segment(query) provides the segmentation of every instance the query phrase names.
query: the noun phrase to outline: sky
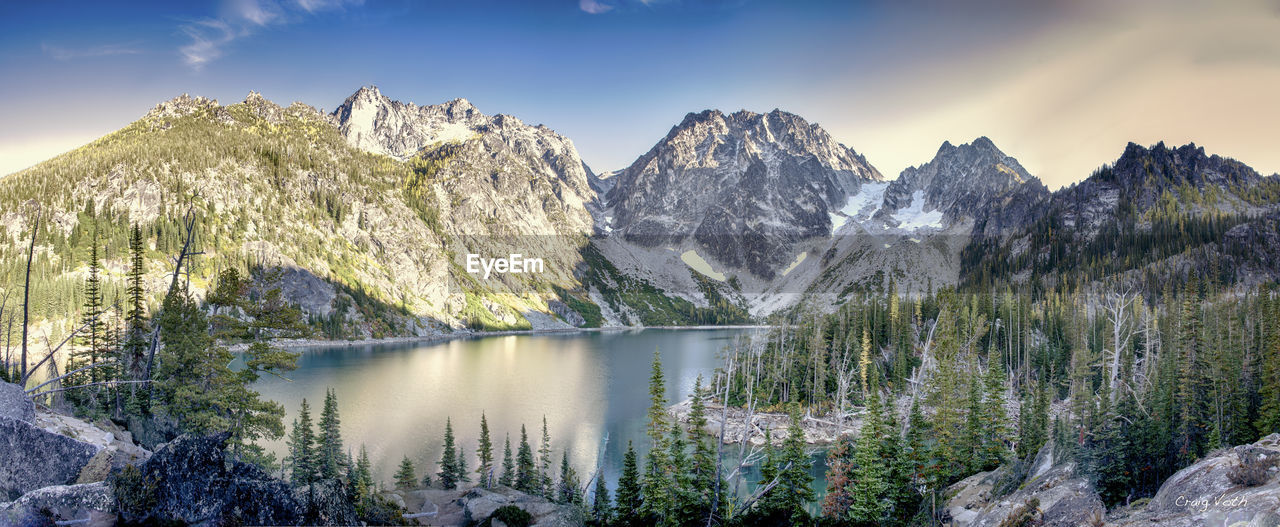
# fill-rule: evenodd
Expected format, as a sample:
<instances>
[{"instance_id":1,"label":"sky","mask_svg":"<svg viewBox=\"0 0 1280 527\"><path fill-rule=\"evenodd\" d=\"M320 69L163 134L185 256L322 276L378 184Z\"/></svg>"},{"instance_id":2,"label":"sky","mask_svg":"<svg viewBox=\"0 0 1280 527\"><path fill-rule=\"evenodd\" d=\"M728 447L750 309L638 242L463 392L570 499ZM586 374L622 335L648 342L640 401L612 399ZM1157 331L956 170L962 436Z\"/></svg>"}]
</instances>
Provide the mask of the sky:
<instances>
[{"instance_id":1,"label":"sky","mask_svg":"<svg viewBox=\"0 0 1280 527\"><path fill-rule=\"evenodd\" d=\"M793 112L823 127L839 141L861 153L888 178L930 159L943 141L961 144L985 135L1053 189L1076 181L1119 156L1128 142L1202 145L1209 152L1240 159L1266 175L1280 170L1280 0L1203 1L1181 0L849 0L836 2L743 0L572 0L536 1L225 0L214 2L50 2L0 3L0 174L11 173L107 134L140 117L157 103L186 92L237 103L252 89L283 105L298 100L329 111L365 84L394 99L428 105L464 96L485 113L509 113L531 124L544 124L572 139L595 172L624 168L648 150L688 113L707 109Z\"/></svg>"}]
</instances>

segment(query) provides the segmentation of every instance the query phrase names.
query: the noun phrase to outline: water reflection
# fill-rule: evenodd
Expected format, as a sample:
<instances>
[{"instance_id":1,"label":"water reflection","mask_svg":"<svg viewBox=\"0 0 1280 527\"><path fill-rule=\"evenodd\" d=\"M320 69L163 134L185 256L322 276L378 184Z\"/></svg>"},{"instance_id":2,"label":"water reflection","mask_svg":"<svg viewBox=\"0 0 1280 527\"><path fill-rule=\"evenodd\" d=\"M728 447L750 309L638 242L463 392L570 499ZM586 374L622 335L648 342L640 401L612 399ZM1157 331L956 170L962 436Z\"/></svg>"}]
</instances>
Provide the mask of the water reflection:
<instances>
[{"instance_id":1,"label":"water reflection","mask_svg":"<svg viewBox=\"0 0 1280 527\"><path fill-rule=\"evenodd\" d=\"M390 345L317 349L304 352L290 382L267 377L254 386L266 397L286 405L286 423L291 423L304 397L318 415L327 387L336 390L345 446L356 453L362 444L368 448L377 479L389 482L402 456L409 455L421 473L438 471L445 418L451 418L459 443L468 454L468 468L475 469L481 411L486 414L495 446L496 462L500 463L504 436L510 434L514 451L518 446L521 423L527 426L531 444L536 451L541 437L541 419L545 415L552 439L555 468L566 448L574 466L585 480L597 465L602 447L605 478L615 481L629 439L643 452L645 415L648 405L648 380L652 355L656 348L662 357L668 400L687 398L699 373L708 378L719 362L718 354L736 336L757 330L647 330L640 331L491 337L425 345ZM286 453L284 439L265 445L280 458Z\"/></svg>"}]
</instances>

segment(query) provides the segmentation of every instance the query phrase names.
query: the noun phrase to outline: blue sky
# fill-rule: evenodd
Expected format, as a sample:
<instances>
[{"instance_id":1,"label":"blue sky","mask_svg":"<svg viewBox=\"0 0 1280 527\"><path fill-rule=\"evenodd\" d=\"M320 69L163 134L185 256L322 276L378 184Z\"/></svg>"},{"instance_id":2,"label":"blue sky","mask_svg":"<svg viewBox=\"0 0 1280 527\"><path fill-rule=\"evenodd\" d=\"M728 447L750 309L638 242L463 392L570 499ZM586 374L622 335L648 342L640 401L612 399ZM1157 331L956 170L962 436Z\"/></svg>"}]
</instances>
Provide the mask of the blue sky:
<instances>
[{"instance_id":1,"label":"blue sky","mask_svg":"<svg viewBox=\"0 0 1280 527\"><path fill-rule=\"evenodd\" d=\"M926 162L944 139L959 144L985 134L1053 187L1083 178L1092 168L1117 158L1127 141L1203 144L1209 150L1238 158L1269 174L1280 169L1280 102L1280 39L1280 1L1266 0L1234 2L1047 0L777 2L760 0L602 0L433 2L314 0L227 0L207 3L84 3L56 1L0 6L0 110L0 174L11 172L123 126L161 101L186 92L235 103L253 89L282 104L298 100L330 110L362 85L375 84L391 98L428 105L463 96L487 113L504 113L551 127L574 140L586 161L597 171L622 168L647 150L687 113L707 108L791 111L819 124L893 178L904 167Z\"/></svg>"}]
</instances>

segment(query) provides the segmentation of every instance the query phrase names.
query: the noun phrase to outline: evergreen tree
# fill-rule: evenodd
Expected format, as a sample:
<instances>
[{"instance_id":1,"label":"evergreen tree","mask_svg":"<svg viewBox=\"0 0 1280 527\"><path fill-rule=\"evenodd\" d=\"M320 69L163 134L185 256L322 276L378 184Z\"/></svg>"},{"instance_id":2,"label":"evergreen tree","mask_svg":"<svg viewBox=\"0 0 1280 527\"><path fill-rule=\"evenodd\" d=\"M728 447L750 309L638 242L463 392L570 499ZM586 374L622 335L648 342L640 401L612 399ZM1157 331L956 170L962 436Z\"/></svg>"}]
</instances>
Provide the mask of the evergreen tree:
<instances>
[{"instance_id":1,"label":"evergreen tree","mask_svg":"<svg viewBox=\"0 0 1280 527\"><path fill-rule=\"evenodd\" d=\"M579 492L579 482L576 473L569 463L567 448L563 453L556 499L561 503L579 505L582 503L582 498Z\"/></svg>"},{"instance_id":2,"label":"evergreen tree","mask_svg":"<svg viewBox=\"0 0 1280 527\"><path fill-rule=\"evenodd\" d=\"M261 399L260 394L248 387L264 372L278 374L296 367L296 355L256 342L247 349L243 358L244 366L236 371L230 367L236 357L228 350L213 341L205 314L184 289L166 297L159 322L162 328L163 354L158 356L153 385L162 410L179 424L182 431L203 434L224 431L231 431L230 452L232 459L269 466L272 460L255 442L261 438L277 439L284 434L284 408L276 402Z\"/></svg>"},{"instance_id":3,"label":"evergreen tree","mask_svg":"<svg viewBox=\"0 0 1280 527\"><path fill-rule=\"evenodd\" d=\"M440 470L437 474L442 487L447 490L451 490L456 488L460 478L458 463L459 459L451 426L451 421L447 416L442 457L439 464Z\"/></svg>"},{"instance_id":4,"label":"evergreen tree","mask_svg":"<svg viewBox=\"0 0 1280 527\"><path fill-rule=\"evenodd\" d=\"M505 439L504 452L502 464L502 471L498 481L499 485L507 487L512 487L515 482L515 462L512 456L510 437L508 432Z\"/></svg>"},{"instance_id":5,"label":"evergreen tree","mask_svg":"<svg viewBox=\"0 0 1280 527\"><path fill-rule=\"evenodd\" d=\"M316 444L308 402L303 398L298 416L294 421L292 430L288 439L290 474L290 482L296 486L302 486L309 485L317 479L319 471L317 464Z\"/></svg>"},{"instance_id":6,"label":"evergreen tree","mask_svg":"<svg viewBox=\"0 0 1280 527\"><path fill-rule=\"evenodd\" d=\"M630 440L624 455L623 470L619 479L615 503L616 518L619 525L642 525L643 490L641 486L637 455Z\"/></svg>"},{"instance_id":7,"label":"evergreen tree","mask_svg":"<svg viewBox=\"0 0 1280 527\"><path fill-rule=\"evenodd\" d=\"M478 476L478 482L487 488L491 487L494 479L493 470L493 460L494 458L492 442L490 437L490 433L485 414L482 411L481 430L477 452L479 462L476 472Z\"/></svg>"},{"instance_id":8,"label":"evergreen tree","mask_svg":"<svg viewBox=\"0 0 1280 527\"><path fill-rule=\"evenodd\" d=\"M648 412L648 420L646 431L651 440L651 447L648 452L644 469L641 479L641 497L642 515L648 523L664 523L673 506L672 485L669 477L670 467L666 438L669 429L667 420L664 377L661 367L660 355L655 351L652 363L649 390L651 402Z\"/></svg>"},{"instance_id":9,"label":"evergreen tree","mask_svg":"<svg viewBox=\"0 0 1280 527\"><path fill-rule=\"evenodd\" d=\"M1254 424L1259 436L1265 436L1274 433L1280 433L1280 301L1272 300L1269 320L1268 331L1261 347L1264 351L1261 355L1262 373L1259 383L1260 406L1258 410L1258 416Z\"/></svg>"},{"instance_id":10,"label":"evergreen tree","mask_svg":"<svg viewBox=\"0 0 1280 527\"><path fill-rule=\"evenodd\" d=\"M523 492L534 494L540 492L541 480L528 439L526 429L522 424L521 433L521 438L518 450L516 467L515 488Z\"/></svg>"},{"instance_id":11,"label":"evergreen tree","mask_svg":"<svg viewBox=\"0 0 1280 527\"><path fill-rule=\"evenodd\" d=\"M885 499L887 488L886 480L888 476L881 450L881 438L885 433L879 396L873 392L869 401L867 414L853 457L856 466L853 487L851 493L852 499L847 517L856 524L879 524L888 506Z\"/></svg>"},{"instance_id":12,"label":"evergreen tree","mask_svg":"<svg viewBox=\"0 0 1280 527\"><path fill-rule=\"evenodd\" d=\"M728 502L726 492L727 486L723 481L717 467L717 452L709 437L703 431L707 424L706 411L706 401L710 395L703 387L703 380L701 374L696 378L689 416L689 434L693 447L693 451L690 461L690 470L692 477L692 485L698 507L693 516L704 518L713 514L720 518L725 515L720 510L712 511L713 504L722 509L727 508ZM716 497L717 487L720 495Z\"/></svg>"},{"instance_id":13,"label":"evergreen tree","mask_svg":"<svg viewBox=\"0 0 1280 527\"><path fill-rule=\"evenodd\" d=\"M319 425L320 434L319 441L320 477L324 479L337 479L342 472L343 458L342 454L343 450L336 397L336 393L331 389L327 389Z\"/></svg>"},{"instance_id":14,"label":"evergreen tree","mask_svg":"<svg viewBox=\"0 0 1280 527\"><path fill-rule=\"evenodd\" d=\"M142 379L146 360L148 324L146 319L144 242L140 228L135 222L130 237L130 265L127 277L126 295L127 299L127 336L123 348L124 366L133 380ZM141 411L142 402L137 399L136 385L130 385L130 411L135 414Z\"/></svg>"},{"instance_id":15,"label":"evergreen tree","mask_svg":"<svg viewBox=\"0 0 1280 527\"><path fill-rule=\"evenodd\" d=\"M554 499L555 495L554 491L553 480L551 473L552 454L551 447L551 440L545 415L542 420L542 437L538 453L539 464L538 475L538 494L549 499Z\"/></svg>"},{"instance_id":16,"label":"evergreen tree","mask_svg":"<svg viewBox=\"0 0 1280 527\"><path fill-rule=\"evenodd\" d=\"M458 479L458 483L468 483L471 481L467 467L466 452L464 448L463 449L460 444L457 449L457 458L455 467L457 471Z\"/></svg>"},{"instance_id":17,"label":"evergreen tree","mask_svg":"<svg viewBox=\"0 0 1280 527\"><path fill-rule=\"evenodd\" d=\"M762 484L767 485L776 478L777 484L759 500L756 506L759 517L757 521L776 522L782 521L792 525L806 524L810 518L804 506L814 498L811 486L812 478L809 473L810 464L809 458L804 449L805 445L803 430L800 426L800 410L798 405L793 405L790 412L791 421L780 451L772 446L767 447L765 465L761 467ZM767 436L766 443L772 443L772 438Z\"/></svg>"},{"instance_id":18,"label":"evergreen tree","mask_svg":"<svg viewBox=\"0 0 1280 527\"><path fill-rule=\"evenodd\" d=\"M406 456L404 456L398 470L395 475L396 487L403 489L409 489L415 486L418 481L415 472L414 466L411 460Z\"/></svg>"},{"instance_id":19,"label":"evergreen tree","mask_svg":"<svg viewBox=\"0 0 1280 527\"><path fill-rule=\"evenodd\" d=\"M612 515L612 511L610 503L610 496L602 474L598 474L595 483L591 512L591 524L595 526L603 526L608 524Z\"/></svg>"}]
</instances>

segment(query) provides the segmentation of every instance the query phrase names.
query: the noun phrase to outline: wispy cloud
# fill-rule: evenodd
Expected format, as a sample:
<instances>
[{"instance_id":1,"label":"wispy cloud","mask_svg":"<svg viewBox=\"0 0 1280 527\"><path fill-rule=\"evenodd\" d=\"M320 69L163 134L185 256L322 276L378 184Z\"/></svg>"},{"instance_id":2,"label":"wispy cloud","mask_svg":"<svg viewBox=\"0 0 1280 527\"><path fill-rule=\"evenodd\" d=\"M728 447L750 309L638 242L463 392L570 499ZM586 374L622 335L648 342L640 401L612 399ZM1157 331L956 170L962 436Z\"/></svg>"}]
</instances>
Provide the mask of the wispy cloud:
<instances>
[{"instance_id":1,"label":"wispy cloud","mask_svg":"<svg viewBox=\"0 0 1280 527\"><path fill-rule=\"evenodd\" d=\"M190 39L189 43L180 47L179 52L186 64L196 70L221 57L226 47L236 40L252 36L258 32L303 21L306 16L363 4L363 0L293 0L289 3L283 3L272 0L223 0L216 17L205 18L181 24L178 30Z\"/></svg>"},{"instance_id":2,"label":"wispy cloud","mask_svg":"<svg viewBox=\"0 0 1280 527\"><path fill-rule=\"evenodd\" d=\"M579 8L583 11L590 14L602 14L612 10L615 6L602 3L596 0L579 0Z\"/></svg>"},{"instance_id":3,"label":"wispy cloud","mask_svg":"<svg viewBox=\"0 0 1280 527\"><path fill-rule=\"evenodd\" d=\"M63 61L86 58L94 58L112 56L141 54L143 50L138 42L124 43L105 44L86 47L72 48L42 43L41 48L43 52L56 60Z\"/></svg>"}]
</instances>

